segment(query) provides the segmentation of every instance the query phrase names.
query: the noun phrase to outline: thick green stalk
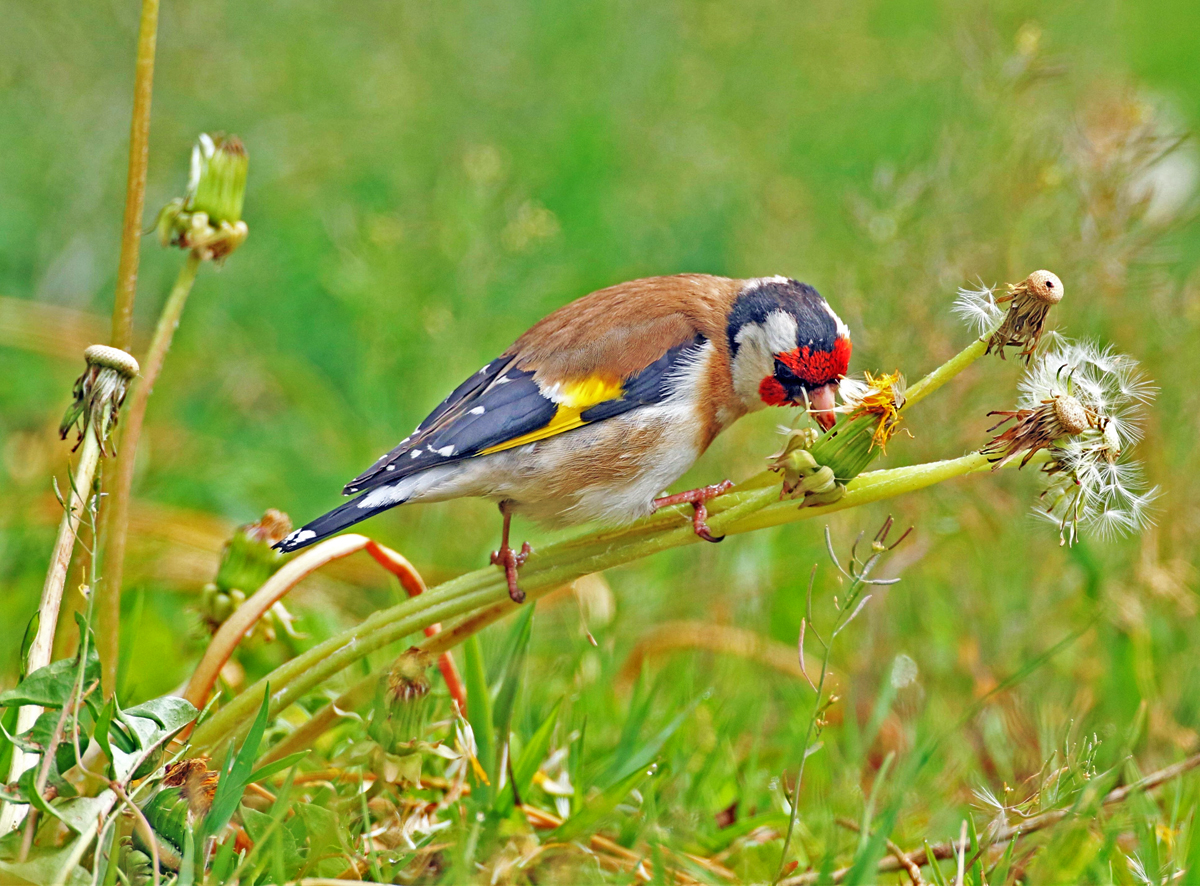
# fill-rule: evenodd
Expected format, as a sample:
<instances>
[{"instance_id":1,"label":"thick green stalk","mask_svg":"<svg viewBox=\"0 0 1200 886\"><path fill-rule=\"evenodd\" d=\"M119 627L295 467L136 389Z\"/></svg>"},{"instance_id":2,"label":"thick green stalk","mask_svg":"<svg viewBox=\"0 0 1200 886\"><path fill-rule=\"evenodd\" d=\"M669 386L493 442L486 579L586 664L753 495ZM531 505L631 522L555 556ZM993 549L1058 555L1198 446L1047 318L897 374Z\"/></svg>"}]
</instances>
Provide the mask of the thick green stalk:
<instances>
[{"instance_id":1,"label":"thick green stalk","mask_svg":"<svg viewBox=\"0 0 1200 886\"><path fill-rule=\"evenodd\" d=\"M844 483L858 476L883 451L873 440L881 416L869 414L855 418L841 417L833 428L817 440L809 450L818 463L832 468L839 482ZM898 411L902 415L909 406L921 401L968 367L986 352L987 339L982 337L918 381L906 391L904 403Z\"/></svg>"},{"instance_id":2,"label":"thick green stalk","mask_svg":"<svg viewBox=\"0 0 1200 886\"><path fill-rule=\"evenodd\" d=\"M946 362L911 386L906 392L906 401L900 412L904 412L910 407L930 395L985 354L987 349L987 335L977 340Z\"/></svg>"},{"instance_id":3,"label":"thick green stalk","mask_svg":"<svg viewBox=\"0 0 1200 886\"><path fill-rule=\"evenodd\" d=\"M443 583L420 596L374 614L359 625L306 651L243 691L197 730L192 740L193 750L210 750L248 728L268 680L272 686L271 713L277 713L311 690L368 654L436 622L473 621L471 633L515 610L517 604L509 603L502 571L491 566ZM769 526L816 518L833 512L915 491L954 477L989 469L988 459L976 453L958 459L864 474L850 483L841 501L821 507L800 507L796 501L779 501L778 487L737 489L711 502L709 525L715 534L737 534ZM628 527L598 532L576 531L538 549L521 570L521 584L529 602L579 577L662 551L698 542L684 508L671 508ZM467 636L456 623L425 645L440 649Z\"/></svg>"},{"instance_id":4,"label":"thick green stalk","mask_svg":"<svg viewBox=\"0 0 1200 886\"><path fill-rule=\"evenodd\" d=\"M103 684L111 693L116 691L119 653L120 602L127 537L129 505L136 454L150 396L163 365L201 263L200 256L190 251L163 308L147 353L142 363L141 377L134 390L117 457L115 483L110 492L110 507L106 527L105 579L98 591L100 595L97 624L97 645L103 668Z\"/></svg>"}]
</instances>

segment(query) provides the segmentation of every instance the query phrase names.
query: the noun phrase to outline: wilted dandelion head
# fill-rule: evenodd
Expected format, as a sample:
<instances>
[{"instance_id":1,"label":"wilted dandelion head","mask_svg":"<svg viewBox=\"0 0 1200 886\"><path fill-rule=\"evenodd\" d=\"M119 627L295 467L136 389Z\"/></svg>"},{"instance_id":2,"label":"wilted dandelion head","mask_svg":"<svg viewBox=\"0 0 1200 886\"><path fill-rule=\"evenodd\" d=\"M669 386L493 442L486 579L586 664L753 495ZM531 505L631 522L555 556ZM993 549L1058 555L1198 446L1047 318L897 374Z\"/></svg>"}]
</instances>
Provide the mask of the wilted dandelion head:
<instances>
[{"instance_id":1,"label":"wilted dandelion head","mask_svg":"<svg viewBox=\"0 0 1200 886\"><path fill-rule=\"evenodd\" d=\"M1105 538L1140 531L1149 521L1148 511L1158 492L1146 483L1141 466L1128 457L1129 450L1142 438L1142 411L1156 391L1132 358L1088 342L1074 342L1056 337L1050 350L1036 361L1021 384L1021 408L1028 410L1074 400L1087 413L1087 427L1077 434L1061 437L1047 446L1053 459L1043 468L1050 480L1036 512L1059 525L1062 543L1074 543L1080 526Z\"/></svg>"},{"instance_id":2,"label":"wilted dandelion head","mask_svg":"<svg viewBox=\"0 0 1200 886\"><path fill-rule=\"evenodd\" d=\"M1003 360L1007 346L1014 346L1021 349L1019 353L1028 362L1038 347L1049 309L1062 300L1064 289L1061 280L1049 270L1039 270L1032 273L1018 284L1008 284L1006 293L993 300L995 305L1009 303L1000 325L985 327L992 330L987 340L987 354L996 351ZM961 317L969 303L979 315L990 316L990 309L984 302L982 292L967 293L975 299L967 299L959 313ZM990 290L986 293L989 299L992 294Z\"/></svg>"}]
</instances>

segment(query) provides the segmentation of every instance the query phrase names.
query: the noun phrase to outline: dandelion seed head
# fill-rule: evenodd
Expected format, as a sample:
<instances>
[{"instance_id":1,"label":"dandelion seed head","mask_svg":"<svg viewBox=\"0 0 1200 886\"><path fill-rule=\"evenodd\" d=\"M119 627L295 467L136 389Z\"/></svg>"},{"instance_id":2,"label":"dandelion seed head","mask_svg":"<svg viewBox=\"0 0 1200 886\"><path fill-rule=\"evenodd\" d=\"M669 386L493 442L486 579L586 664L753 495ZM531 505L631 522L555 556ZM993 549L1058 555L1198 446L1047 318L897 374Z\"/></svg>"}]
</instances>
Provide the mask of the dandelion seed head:
<instances>
[{"instance_id":1,"label":"dandelion seed head","mask_svg":"<svg viewBox=\"0 0 1200 886\"><path fill-rule=\"evenodd\" d=\"M1054 335L1048 350L1037 359L1020 386L1022 408L1031 409L1052 401L1057 409L1070 397L1088 413L1088 427L1073 438L1058 441L1049 449L1054 459L1043 468L1050 479L1036 513L1057 523L1063 543L1073 543L1080 528L1106 539L1138 532L1150 523L1149 512L1158 491L1148 487L1141 466L1127 458L1128 452L1142 437L1142 411L1157 391L1132 358L1091 342L1075 342Z\"/></svg>"}]
</instances>

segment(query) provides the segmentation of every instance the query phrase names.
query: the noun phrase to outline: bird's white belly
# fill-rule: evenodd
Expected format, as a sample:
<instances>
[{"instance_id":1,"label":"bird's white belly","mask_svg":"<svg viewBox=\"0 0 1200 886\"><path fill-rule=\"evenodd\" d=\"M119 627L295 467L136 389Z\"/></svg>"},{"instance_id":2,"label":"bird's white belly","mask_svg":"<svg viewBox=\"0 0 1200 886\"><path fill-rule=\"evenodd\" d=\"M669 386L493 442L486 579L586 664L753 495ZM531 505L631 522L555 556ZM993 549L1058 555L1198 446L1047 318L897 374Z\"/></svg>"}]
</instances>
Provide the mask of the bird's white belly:
<instances>
[{"instance_id":1,"label":"bird's white belly","mask_svg":"<svg viewBox=\"0 0 1200 886\"><path fill-rule=\"evenodd\" d=\"M593 521L619 525L650 514L653 499L685 473L700 455L699 434L693 411L684 403L667 401L660 405L637 410L524 446L432 469L400 482L411 487L401 501L438 501L471 495L511 503L514 511L544 523L577 523Z\"/></svg>"}]
</instances>

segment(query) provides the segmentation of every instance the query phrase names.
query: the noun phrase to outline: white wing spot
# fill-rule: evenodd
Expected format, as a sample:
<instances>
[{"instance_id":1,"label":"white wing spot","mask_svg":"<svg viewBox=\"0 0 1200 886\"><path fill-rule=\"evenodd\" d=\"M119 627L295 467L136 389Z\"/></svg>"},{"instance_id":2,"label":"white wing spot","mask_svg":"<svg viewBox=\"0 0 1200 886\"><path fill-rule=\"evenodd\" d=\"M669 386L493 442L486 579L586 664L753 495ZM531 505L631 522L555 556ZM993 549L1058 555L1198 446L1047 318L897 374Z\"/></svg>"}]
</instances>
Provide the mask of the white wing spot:
<instances>
[{"instance_id":1,"label":"white wing spot","mask_svg":"<svg viewBox=\"0 0 1200 886\"><path fill-rule=\"evenodd\" d=\"M477 406L470 410L469 409L469 414L476 415L480 415L485 414L486 410L484 406Z\"/></svg>"},{"instance_id":2,"label":"white wing spot","mask_svg":"<svg viewBox=\"0 0 1200 886\"><path fill-rule=\"evenodd\" d=\"M506 375L500 377L496 380L496 384L503 384L508 383L513 380Z\"/></svg>"},{"instance_id":3,"label":"white wing spot","mask_svg":"<svg viewBox=\"0 0 1200 886\"><path fill-rule=\"evenodd\" d=\"M390 464L386 466L386 471L393 471L395 470L395 466L394 464Z\"/></svg>"},{"instance_id":4,"label":"white wing spot","mask_svg":"<svg viewBox=\"0 0 1200 886\"><path fill-rule=\"evenodd\" d=\"M410 457L414 459L419 457L422 453L422 449L415 449L410 453Z\"/></svg>"},{"instance_id":5,"label":"white wing spot","mask_svg":"<svg viewBox=\"0 0 1200 886\"><path fill-rule=\"evenodd\" d=\"M286 540L288 544L299 544L316 537L316 533L308 529L301 529L292 533Z\"/></svg>"},{"instance_id":6,"label":"white wing spot","mask_svg":"<svg viewBox=\"0 0 1200 886\"><path fill-rule=\"evenodd\" d=\"M432 450L437 454L443 457L450 457L454 455L455 449L455 445L448 445L439 449Z\"/></svg>"}]
</instances>

